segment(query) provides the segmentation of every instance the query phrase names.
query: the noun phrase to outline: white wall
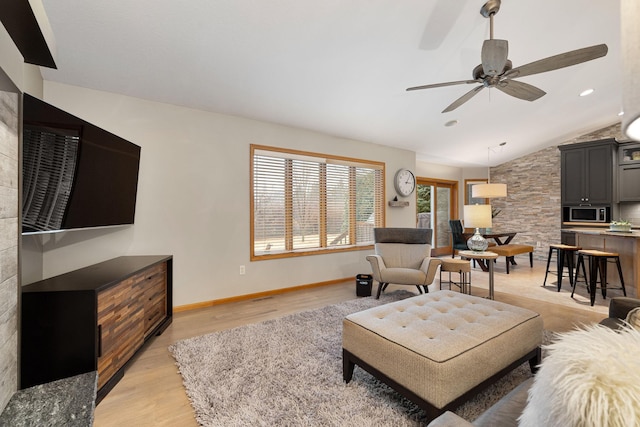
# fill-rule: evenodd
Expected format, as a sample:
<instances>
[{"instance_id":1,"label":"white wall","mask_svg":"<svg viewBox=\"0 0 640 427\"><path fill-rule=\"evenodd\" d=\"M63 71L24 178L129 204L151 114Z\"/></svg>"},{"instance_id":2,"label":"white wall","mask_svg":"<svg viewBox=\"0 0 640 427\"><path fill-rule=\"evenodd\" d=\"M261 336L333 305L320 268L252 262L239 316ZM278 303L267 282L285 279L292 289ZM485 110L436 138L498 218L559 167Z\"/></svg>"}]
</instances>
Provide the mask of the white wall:
<instances>
[{"instance_id":1,"label":"white wall","mask_svg":"<svg viewBox=\"0 0 640 427\"><path fill-rule=\"evenodd\" d=\"M120 255L141 254L172 254L174 258L174 302L176 306L288 287L350 277L371 271L364 257L370 251L360 251L250 262L249 169L249 145L253 143L386 162L386 200L394 198L393 176L400 167L414 168L416 155L411 152L248 119L206 112L45 81L43 100L142 146L140 176L135 225L123 228L68 232L24 239L25 252L42 253L43 277L49 277ZM415 201L411 198L410 208L386 208L386 226L415 227ZM239 276L239 265L246 265L246 275ZM28 265L23 265L24 277L30 277Z\"/></svg>"}]
</instances>

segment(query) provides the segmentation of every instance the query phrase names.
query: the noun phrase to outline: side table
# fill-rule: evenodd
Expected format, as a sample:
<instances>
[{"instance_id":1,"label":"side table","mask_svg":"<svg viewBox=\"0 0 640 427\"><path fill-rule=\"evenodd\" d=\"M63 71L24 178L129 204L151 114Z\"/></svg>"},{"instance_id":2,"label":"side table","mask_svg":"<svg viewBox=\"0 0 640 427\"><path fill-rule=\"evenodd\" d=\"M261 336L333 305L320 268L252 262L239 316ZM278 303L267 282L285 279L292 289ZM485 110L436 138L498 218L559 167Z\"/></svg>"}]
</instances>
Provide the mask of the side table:
<instances>
[{"instance_id":1,"label":"side table","mask_svg":"<svg viewBox=\"0 0 640 427\"><path fill-rule=\"evenodd\" d=\"M458 286L461 292L467 294L471 294L471 266L469 260L448 258L446 257L442 259L439 279L440 285L440 289L442 289L443 280L442 279L442 273L446 271L449 275L449 279L448 282L450 291L452 284ZM459 281L457 282L453 281L451 277L452 273L459 273Z\"/></svg>"},{"instance_id":2,"label":"side table","mask_svg":"<svg viewBox=\"0 0 640 427\"><path fill-rule=\"evenodd\" d=\"M494 299L494 260L498 258L498 254L488 251L481 252L477 251L466 250L464 251L458 251L459 255L464 259L468 259L485 260L488 266L489 278L489 299Z\"/></svg>"}]
</instances>

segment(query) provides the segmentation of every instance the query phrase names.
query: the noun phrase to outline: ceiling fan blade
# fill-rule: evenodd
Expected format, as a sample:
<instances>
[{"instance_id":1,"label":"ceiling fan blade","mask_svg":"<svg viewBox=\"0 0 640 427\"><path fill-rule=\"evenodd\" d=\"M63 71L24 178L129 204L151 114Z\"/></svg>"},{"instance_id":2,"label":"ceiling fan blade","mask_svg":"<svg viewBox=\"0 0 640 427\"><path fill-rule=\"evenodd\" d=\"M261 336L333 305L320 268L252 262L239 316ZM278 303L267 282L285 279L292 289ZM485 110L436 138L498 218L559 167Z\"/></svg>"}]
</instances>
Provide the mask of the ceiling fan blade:
<instances>
[{"instance_id":1,"label":"ceiling fan blade","mask_svg":"<svg viewBox=\"0 0 640 427\"><path fill-rule=\"evenodd\" d=\"M495 76L502 73L508 60L508 40L490 39L483 42L481 55L482 61L482 66L485 74L491 76Z\"/></svg>"},{"instance_id":2,"label":"ceiling fan blade","mask_svg":"<svg viewBox=\"0 0 640 427\"><path fill-rule=\"evenodd\" d=\"M448 106L442 113L448 112L452 111L468 101L473 97L481 90L486 86L481 85L468 92Z\"/></svg>"},{"instance_id":3,"label":"ceiling fan blade","mask_svg":"<svg viewBox=\"0 0 640 427\"><path fill-rule=\"evenodd\" d=\"M441 87L456 85L464 84L468 84L479 83L479 81L473 80L465 80L461 81L455 81L443 83L424 85L413 87L407 88L406 91L411 91L425 89Z\"/></svg>"},{"instance_id":4,"label":"ceiling fan blade","mask_svg":"<svg viewBox=\"0 0 640 427\"><path fill-rule=\"evenodd\" d=\"M532 101L536 100L547 93L542 90L529 84L523 82L512 80L505 80L494 86L498 89L507 94L523 100Z\"/></svg>"},{"instance_id":5,"label":"ceiling fan blade","mask_svg":"<svg viewBox=\"0 0 640 427\"><path fill-rule=\"evenodd\" d=\"M513 69L505 73L504 77L510 78L521 77L546 72L586 62L606 55L608 51L607 44L602 44L567 52L536 61Z\"/></svg>"}]
</instances>

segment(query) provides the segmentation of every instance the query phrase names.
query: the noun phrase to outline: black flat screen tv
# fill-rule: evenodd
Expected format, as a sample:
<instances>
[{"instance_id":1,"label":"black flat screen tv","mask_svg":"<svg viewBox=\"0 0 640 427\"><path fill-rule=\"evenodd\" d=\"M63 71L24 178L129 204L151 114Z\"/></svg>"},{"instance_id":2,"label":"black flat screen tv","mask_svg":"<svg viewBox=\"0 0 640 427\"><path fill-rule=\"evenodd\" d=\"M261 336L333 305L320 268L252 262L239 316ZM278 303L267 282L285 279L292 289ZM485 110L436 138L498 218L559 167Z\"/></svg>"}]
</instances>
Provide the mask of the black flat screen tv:
<instances>
[{"instance_id":1,"label":"black flat screen tv","mask_svg":"<svg viewBox=\"0 0 640 427\"><path fill-rule=\"evenodd\" d=\"M140 155L141 150L139 146L25 93L23 100L22 195L22 234L47 233L68 230L127 225L134 223Z\"/></svg>"}]
</instances>

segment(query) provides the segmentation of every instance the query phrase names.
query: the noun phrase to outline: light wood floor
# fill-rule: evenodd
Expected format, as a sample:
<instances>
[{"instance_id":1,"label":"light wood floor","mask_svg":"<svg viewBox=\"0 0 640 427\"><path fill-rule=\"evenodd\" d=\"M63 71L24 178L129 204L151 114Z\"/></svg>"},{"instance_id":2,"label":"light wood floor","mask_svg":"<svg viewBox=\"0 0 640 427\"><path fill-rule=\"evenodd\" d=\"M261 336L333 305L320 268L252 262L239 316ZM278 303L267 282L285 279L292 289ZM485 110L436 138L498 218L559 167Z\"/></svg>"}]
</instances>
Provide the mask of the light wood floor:
<instances>
[{"instance_id":1,"label":"light wood floor","mask_svg":"<svg viewBox=\"0 0 640 427\"><path fill-rule=\"evenodd\" d=\"M294 312L311 309L355 298L355 280L346 283L293 292L260 299L238 302L174 314L173 322L165 332L150 343L133 362L127 370L124 377L96 408L94 426L197 426L192 409L184 391L181 377L167 347L177 340L283 316ZM510 275L503 274L496 266L496 300L530 309L542 315L546 329L557 331L566 331L579 324L586 324L601 321L604 309L571 302L560 304L500 291L502 284L517 282L528 290L556 295L541 287L544 270L538 266L531 270L526 262L513 269ZM472 282L479 284L473 288L473 294L483 296L487 294L481 283L486 280L486 273L473 271ZM438 286L437 282L429 287L433 292ZM395 287L389 286L389 292ZM401 289L416 289L407 287Z\"/></svg>"}]
</instances>

